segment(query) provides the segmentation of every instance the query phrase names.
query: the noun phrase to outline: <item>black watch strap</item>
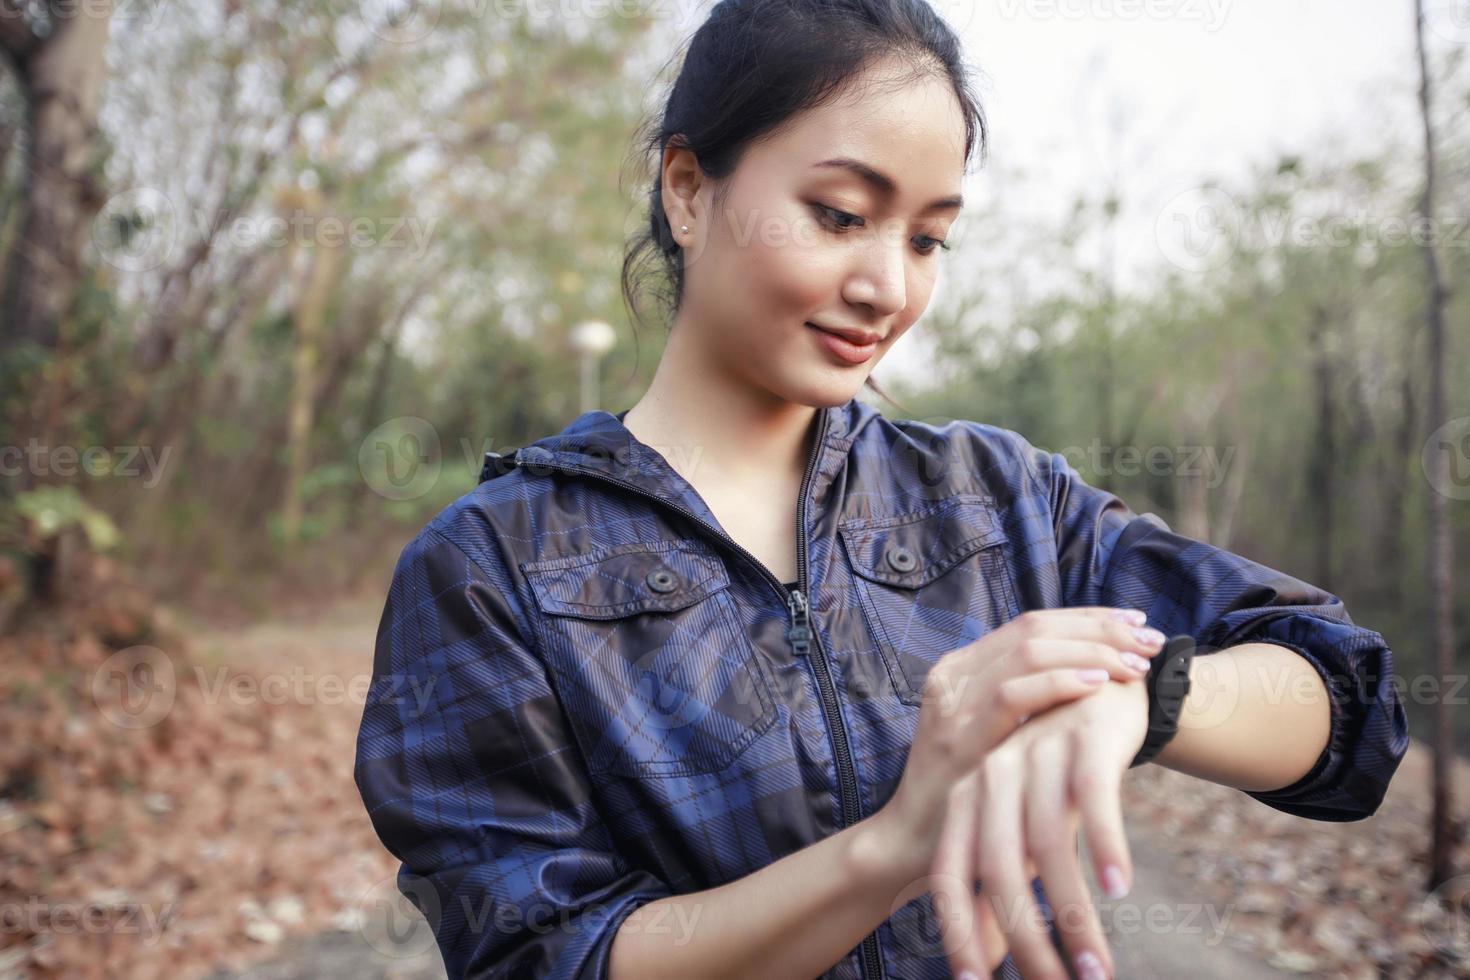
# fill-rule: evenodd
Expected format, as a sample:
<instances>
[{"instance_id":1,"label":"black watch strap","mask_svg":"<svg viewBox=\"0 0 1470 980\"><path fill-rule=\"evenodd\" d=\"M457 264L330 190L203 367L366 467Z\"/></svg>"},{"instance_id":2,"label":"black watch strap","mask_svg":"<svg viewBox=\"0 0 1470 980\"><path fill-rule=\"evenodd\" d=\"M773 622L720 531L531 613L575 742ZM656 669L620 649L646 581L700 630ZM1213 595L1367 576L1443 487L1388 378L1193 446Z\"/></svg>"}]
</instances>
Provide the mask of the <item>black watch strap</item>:
<instances>
[{"instance_id":1,"label":"black watch strap","mask_svg":"<svg viewBox=\"0 0 1470 980\"><path fill-rule=\"evenodd\" d=\"M1130 764L1130 769L1153 759L1177 732L1181 710L1190 688L1190 666L1196 649L1193 637L1187 634L1179 634L1169 638L1161 652L1151 659L1146 683L1148 691L1148 731L1143 743Z\"/></svg>"}]
</instances>

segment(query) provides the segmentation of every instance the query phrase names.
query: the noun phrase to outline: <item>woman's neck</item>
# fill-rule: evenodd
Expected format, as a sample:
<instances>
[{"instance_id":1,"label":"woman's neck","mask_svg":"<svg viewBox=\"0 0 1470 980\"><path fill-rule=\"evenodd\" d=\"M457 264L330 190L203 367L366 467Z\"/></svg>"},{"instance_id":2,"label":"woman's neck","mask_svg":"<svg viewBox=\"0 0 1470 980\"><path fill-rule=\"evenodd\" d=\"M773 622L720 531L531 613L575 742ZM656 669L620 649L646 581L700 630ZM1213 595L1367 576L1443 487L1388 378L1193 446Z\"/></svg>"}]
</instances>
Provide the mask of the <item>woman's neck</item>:
<instances>
[{"instance_id":1,"label":"woman's neck","mask_svg":"<svg viewBox=\"0 0 1470 980\"><path fill-rule=\"evenodd\" d=\"M679 474L694 484L715 482L753 487L787 483L794 472L799 480L811 447L816 409L756 390L704 363L672 336L649 388L622 420L637 440L657 450Z\"/></svg>"}]
</instances>

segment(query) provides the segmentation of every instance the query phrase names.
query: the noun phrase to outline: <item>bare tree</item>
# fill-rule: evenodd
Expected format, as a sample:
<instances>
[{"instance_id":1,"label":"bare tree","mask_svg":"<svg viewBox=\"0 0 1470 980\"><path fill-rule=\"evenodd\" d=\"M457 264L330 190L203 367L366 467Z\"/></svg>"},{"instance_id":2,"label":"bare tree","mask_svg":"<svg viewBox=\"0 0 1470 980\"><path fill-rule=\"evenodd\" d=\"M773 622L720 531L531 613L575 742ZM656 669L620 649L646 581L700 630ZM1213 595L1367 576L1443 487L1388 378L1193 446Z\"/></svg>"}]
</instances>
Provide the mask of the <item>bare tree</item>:
<instances>
[{"instance_id":1,"label":"bare tree","mask_svg":"<svg viewBox=\"0 0 1470 980\"><path fill-rule=\"evenodd\" d=\"M1430 389L1426 428L1442 425L1447 415L1445 384L1446 339L1443 315L1447 297L1433 226L1435 182L1435 149L1430 77L1425 45L1423 1L1415 0L1416 48L1420 79L1418 98L1424 133L1424 182L1417 219L1431 230L1422 245L1429 288L1426 307L1428 333ZM1437 674L1446 683L1453 669L1452 588L1452 544L1448 527L1445 494L1439 489L1447 485L1449 458L1444 450L1430 453L1429 552L1433 639ZM1433 891L1454 875L1452 852L1458 835L1453 816L1451 768L1454 759L1450 711L1444 698L1435 703L1434 746L1434 796L1429 887Z\"/></svg>"}]
</instances>

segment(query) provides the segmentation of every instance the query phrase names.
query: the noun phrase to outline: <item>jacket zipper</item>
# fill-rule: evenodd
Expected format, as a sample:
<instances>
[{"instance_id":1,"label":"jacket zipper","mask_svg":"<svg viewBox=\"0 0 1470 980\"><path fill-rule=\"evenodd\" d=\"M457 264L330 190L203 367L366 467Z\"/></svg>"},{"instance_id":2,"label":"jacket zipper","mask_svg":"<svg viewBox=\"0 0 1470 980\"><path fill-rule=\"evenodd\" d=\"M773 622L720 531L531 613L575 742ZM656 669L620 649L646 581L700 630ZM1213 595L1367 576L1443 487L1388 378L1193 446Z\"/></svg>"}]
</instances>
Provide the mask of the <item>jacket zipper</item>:
<instances>
[{"instance_id":1,"label":"jacket zipper","mask_svg":"<svg viewBox=\"0 0 1470 980\"><path fill-rule=\"evenodd\" d=\"M578 475L588 476L614 484L679 512L745 558L763 574L787 600L793 621L787 635L795 655L806 656L813 665L823 701L824 714L834 741L839 777L839 794L845 826L852 826L862 819L855 771L848 735L841 717L835 688L826 657L817 634L810 627L809 608L806 590L806 500L816 460L824 443L828 413L820 411L821 421L804 473L798 500L798 561L797 590L787 590L784 583L747 549L682 506L631 483L595 470L561 463L536 461L528 464ZM876 930L863 939L861 946L862 976L867 980L880 980L884 976ZM809 646L815 640L819 656L809 657ZM517 465L523 465L518 449L514 454Z\"/></svg>"}]
</instances>

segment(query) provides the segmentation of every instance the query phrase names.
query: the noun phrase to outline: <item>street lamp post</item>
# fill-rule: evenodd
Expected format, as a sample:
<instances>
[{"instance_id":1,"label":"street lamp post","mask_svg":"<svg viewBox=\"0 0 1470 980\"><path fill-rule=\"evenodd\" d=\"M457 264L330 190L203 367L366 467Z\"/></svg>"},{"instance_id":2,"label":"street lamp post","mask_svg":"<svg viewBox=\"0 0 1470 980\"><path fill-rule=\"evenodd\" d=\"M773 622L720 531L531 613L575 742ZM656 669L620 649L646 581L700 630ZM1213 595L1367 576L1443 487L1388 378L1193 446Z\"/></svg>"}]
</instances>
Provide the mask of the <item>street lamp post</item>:
<instances>
[{"instance_id":1,"label":"street lamp post","mask_svg":"<svg viewBox=\"0 0 1470 980\"><path fill-rule=\"evenodd\" d=\"M597 407L598 397L597 369L600 359L615 345L616 335L614 329L607 323L597 320L590 320L577 324L571 332L571 344L580 356L580 384L581 412L585 413Z\"/></svg>"}]
</instances>

